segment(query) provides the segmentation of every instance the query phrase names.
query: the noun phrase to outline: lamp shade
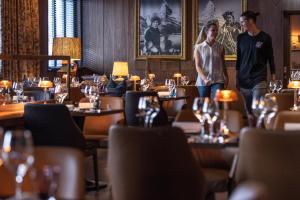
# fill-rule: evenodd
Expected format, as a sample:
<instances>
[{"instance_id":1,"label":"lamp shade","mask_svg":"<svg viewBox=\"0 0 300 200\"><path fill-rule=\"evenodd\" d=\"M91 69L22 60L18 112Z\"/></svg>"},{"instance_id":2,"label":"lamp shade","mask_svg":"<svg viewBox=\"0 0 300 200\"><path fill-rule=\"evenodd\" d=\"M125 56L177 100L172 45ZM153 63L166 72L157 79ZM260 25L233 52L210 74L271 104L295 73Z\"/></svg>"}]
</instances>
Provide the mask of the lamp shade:
<instances>
[{"instance_id":1,"label":"lamp shade","mask_svg":"<svg viewBox=\"0 0 300 200\"><path fill-rule=\"evenodd\" d=\"M175 73L173 76L173 77L178 78L182 77L182 74L180 73Z\"/></svg>"},{"instance_id":2,"label":"lamp shade","mask_svg":"<svg viewBox=\"0 0 300 200\"><path fill-rule=\"evenodd\" d=\"M81 59L81 45L80 38L58 37L60 38L54 38L53 40L53 44L52 55L57 56L70 56L72 61L79 60Z\"/></svg>"},{"instance_id":3,"label":"lamp shade","mask_svg":"<svg viewBox=\"0 0 300 200\"><path fill-rule=\"evenodd\" d=\"M42 88L49 88L53 87L53 83L51 81L45 80L41 80L43 81L40 81L38 86Z\"/></svg>"},{"instance_id":4,"label":"lamp shade","mask_svg":"<svg viewBox=\"0 0 300 200\"><path fill-rule=\"evenodd\" d=\"M114 62L112 74L114 76L127 76L128 74L128 63L126 62Z\"/></svg>"},{"instance_id":5,"label":"lamp shade","mask_svg":"<svg viewBox=\"0 0 300 200\"><path fill-rule=\"evenodd\" d=\"M140 80L140 76L134 75L130 77L130 81L139 81Z\"/></svg>"},{"instance_id":6,"label":"lamp shade","mask_svg":"<svg viewBox=\"0 0 300 200\"><path fill-rule=\"evenodd\" d=\"M229 102L236 101L237 99L237 95L235 91L231 90L218 90L216 93L215 97L216 101L225 102Z\"/></svg>"},{"instance_id":7,"label":"lamp shade","mask_svg":"<svg viewBox=\"0 0 300 200\"><path fill-rule=\"evenodd\" d=\"M12 82L8 80L1 80L0 83L0 87L6 88L10 88L12 86Z\"/></svg>"},{"instance_id":8,"label":"lamp shade","mask_svg":"<svg viewBox=\"0 0 300 200\"><path fill-rule=\"evenodd\" d=\"M288 85L288 88L297 89L299 89L300 87L300 81L290 81Z\"/></svg>"}]
</instances>

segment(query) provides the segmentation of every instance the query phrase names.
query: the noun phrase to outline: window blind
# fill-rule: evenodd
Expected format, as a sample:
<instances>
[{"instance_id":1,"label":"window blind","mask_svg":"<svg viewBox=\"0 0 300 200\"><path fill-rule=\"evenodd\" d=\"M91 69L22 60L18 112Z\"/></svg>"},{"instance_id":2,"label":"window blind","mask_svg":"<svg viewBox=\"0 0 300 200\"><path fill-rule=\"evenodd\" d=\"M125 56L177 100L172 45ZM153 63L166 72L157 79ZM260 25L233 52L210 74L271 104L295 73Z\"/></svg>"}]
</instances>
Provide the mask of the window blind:
<instances>
[{"instance_id":1,"label":"window blind","mask_svg":"<svg viewBox=\"0 0 300 200\"><path fill-rule=\"evenodd\" d=\"M48 0L48 49L49 55L52 55L53 38L58 37L80 37L80 0ZM57 61L49 61L49 69L57 68L61 66L61 62Z\"/></svg>"}]
</instances>

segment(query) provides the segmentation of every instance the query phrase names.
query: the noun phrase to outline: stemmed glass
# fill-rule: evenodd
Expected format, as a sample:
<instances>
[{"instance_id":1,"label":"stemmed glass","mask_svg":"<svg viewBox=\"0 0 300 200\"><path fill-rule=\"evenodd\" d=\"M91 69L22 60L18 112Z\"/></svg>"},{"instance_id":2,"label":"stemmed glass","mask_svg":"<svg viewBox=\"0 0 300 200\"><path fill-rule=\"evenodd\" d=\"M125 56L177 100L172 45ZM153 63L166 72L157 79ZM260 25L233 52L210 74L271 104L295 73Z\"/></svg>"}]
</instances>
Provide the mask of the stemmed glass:
<instances>
[{"instance_id":1,"label":"stemmed glass","mask_svg":"<svg viewBox=\"0 0 300 200\"><path fill-rule=\"evenodd\" d=\"M277 93L280 93L280 91L283 87L283 84L281 80L277 80L275 81L276 85L276 89Z\"/></svg>"},{"instance_id":2,"label":"stemmed glass","mask_svg":"<svg viewBox=\"0 0 300 200\"><path fill-rule=\"evenodd\" d=\"M185 75L181 77L181 81L182 85L188 85L190 81L189 82L189 78Z\"/></svg>"},{"instance_id":3,"label":"stemmed glass","mask_svg":"<svg viewBox=\"0 0 300 200\"><path fill-rule=\"evenodd\" d=\"M80 86L80 82L78 77L73 77L71 81L72 88L73 87L79 87Z\"/></svg>"},{"instance_id":4,"label":"stemmed glass","mask_svg":"<svg viewBox=\"0 0 300 200\"><path fill-rule=\"evenodd\" d=\"M37 87L38 86L40 81L41 81L41 77L33 77L32 85L33 87Z\"/></svg>"},{"instance_id":5,"label":"stemmed glass","mask_svg":"<svg viewBox=\"0 0 300 200\"><path fill-rule=\"evenodd\" d=\"M66 84L59 84L55 86L54 92L56 96L56 98L58 102L58 103L62 104L67 96L68 94L68 89Z\"/></svg>"},{"instance_id":6,"label":"stemmed glass","mask_svg":"<svg viewBox=\"0 0 300 200\"><path fill-rule=\"evenodd\" d=\"M265 106L263 111L262 114L261 120L263 120L266 128L270 128L272 123L275 119L276 115L278 111L278 107L277 100L275 96L270 96L265 98Z\"/></svg>"},{"instance_id":7,"label":"stemmed glass","mask_svg":"<svg viewBox=\"0 0 300 200\"><path fill-rule=\"evenodd\" d=\"M269 82L269 89L271 93L275 93L276 87L276 82L272 80Z\"/></svg>"},{"instance_id":8,"label":"stemmed glass","mask_svg":"<svg viewBox=\"0 0 300 200\"><path fill-rule=\"evenodd\" d=\"M21 82L14 82L12 87L14 91L17 95L17 104L19 102L20 98L23 93L23 83Z\"/></svg>"},{"instance_id":9,"label":"stemmed glass","mask_svg":"<svg viewBox=\"0 0 300 200\"><path fill-rule=\"evenodd\" d=\"M196 97L194 100L192 108L193 110L193 112L196 118L199 120L201 127L201 128L200 134L203 138L205 134L204 120L203 105L204 107L205 98L201 97Z\"/></svg>"},{"instance_id":10,"label":"stemmed glass","mask_svg":"<svg viewBox=\"0 0 300 200\"><path fill-rule=\"evenodd\" d=\"M152 127L154 118L157 116L160 110L160 106L158 97L156 96L143 96L145 97L140 97L138 105L138 110L139 108L140 115L144 117L144 127L148 127L150 128Z\"/></svg>"},{"instance_id":11,"label":"stemmed glass","mask_svg":"<svg viewBox=\"0 0 300 200\"><path fill-rule=\"evenodd\" d=\"M54 77L53 82L56 87L58 85L61 84L61 78L59 77Z\"/></svg>"},{"instance_id":12,"label":"stemmed glass","mask_svg":"<svg viewBox=\"0 0 300 200\"><path fill-rule=\"evenodd\" d=\"M174 97L172 96L176 96L176 91L175 93L176 88L176 84L174 79L166 79L165 82L165 84L168 88L169 92L169 96Z\"/></svg>"},{"instance_id":13,"label":"stemmed glass","mask_svg":"<svg viewBox=\"0 0 300 200\"><path fill-rule=\"evenodd\" d=\"M3 138L2 151L1 155L5 166L9 169L15 174L16 186L15 197L12 199L22 199L22 193L21 186L23 182L24 177L26 174L29 168L33 165L34 161L32 138L30 131L25 130L25 131L18 130L14 131L7 131Z\"/></svg>"},{"instance_id":14,"label":"stemmed glass","mask_svg":"<svg viewBox=\"0 0 300 200\"><path fill-rule=\"evenodd\" d=\"M257 120L256 126L257 128L261 128L262 124L262 122L260 118L261 118L261 115L265 106L265 100L263 96L254 96L252 100L252 106L251 104L252 111Z\"/></svg>"},{"instance_id":15,"label":"stemmed glass","mask_svg":"<svg viewBox=\"0 0 300 200\"><path fill-rule=\"evenodd\" d=\"M150 86L150 83L148 79L144 78L145 79L142 79L140 84L142 89L142 91L147 91Z\"/></svg>"}]
</instances>

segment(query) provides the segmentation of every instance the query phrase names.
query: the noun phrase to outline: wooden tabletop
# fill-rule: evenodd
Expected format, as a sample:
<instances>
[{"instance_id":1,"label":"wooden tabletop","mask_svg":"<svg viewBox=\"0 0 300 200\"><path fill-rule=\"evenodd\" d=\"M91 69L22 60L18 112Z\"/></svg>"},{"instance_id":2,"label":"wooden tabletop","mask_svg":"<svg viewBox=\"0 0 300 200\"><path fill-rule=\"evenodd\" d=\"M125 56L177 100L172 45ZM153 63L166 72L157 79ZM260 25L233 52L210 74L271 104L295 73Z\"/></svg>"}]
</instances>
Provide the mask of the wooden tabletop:
<instances>
[{"instance_id":1,"label":"wooden tabletop","mask_svg":"<svg viewBox=\"0 0 300 200\"><path fill-rule=\"evenodd\" d=\"M123 113L125 111L122 109L112 109L110 110L99 110L95 112L85 111L70 111L71 115L74 117L80 117L95 116L99 116L115 114L119 113Z\"/></svg>"},{"instance_id":2,"label":"wooden tabletop","mask_svg":"<svg viewBox=\"0 0 300 200\"><path fill-rule=\"evenodd\" d=\"M160 96L159 99L161 101L172 101L173 100L174 101L179 100L183 100L189 98L189 96L182 96L176 97L164 96Z\"/></svg>"}]
</instances>

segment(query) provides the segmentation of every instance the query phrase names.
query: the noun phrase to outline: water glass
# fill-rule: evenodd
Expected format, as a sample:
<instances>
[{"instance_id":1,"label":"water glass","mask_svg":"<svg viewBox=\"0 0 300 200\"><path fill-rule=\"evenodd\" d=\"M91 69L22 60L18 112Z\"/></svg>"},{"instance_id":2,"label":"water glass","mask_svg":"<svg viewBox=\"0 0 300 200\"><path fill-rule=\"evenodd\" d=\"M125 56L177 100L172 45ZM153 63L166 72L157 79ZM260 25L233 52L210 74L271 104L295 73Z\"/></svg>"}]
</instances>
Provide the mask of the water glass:
<instances>
[{"instance_id":1,"label":"water glass","mask_svg":"<svg viewBox=\"0 0 300 200\"><path fill-rule=\"evenodd\" d=\"M17 95L17 104L20 100L21 96L23 93L23 83L21 82L14 82L12 87L14 91Z\"/></svg>"},{"instance_id":2,"label":"water glass","mask_svg":"<svg viewBox=\"0 0 300 200\"><path fill-rule=\"evenodd\" d=\"M58 103L62 104L67 96L68 96L68 89L66 84L60 84L56 85L54 91L55 95L55 99L59 102Z\"/></svg>"},{"instance_id":3,"label":"water glass","mask_svg":"<svg viewBox=\"0 0 300 200\"><path fill-rule=\"evenodd\" d=\"M74 87L79 87L80 86L80 82L78 77L73 77L71 81L71 86Z\"/></svg>"},{"instance_id":4,"label":"water glass","mask_svg":"<svg viewBox=\"0 0 300 200\"><path fill-rule=\"evenodd\" d=\"M269 90L271 93L275 93L276 87L276 82L272 80L269 82Z\"/></svg>"},{"instance_id":5,"label":"water glass","mask_svg":"<svg viewBox=\"0 0 300 200\"><path fill-rule=\"evenodd\" d=\"M152 127L154 118L157 116L160 110L160 106L158 97L156 96L143 96L145 97L140 97L138 105L139 113L140 111L140 116L143 116L144 118L144 127L148 127L150 128Z\"/></svg>"},{"instance_id":6,"label":"water glass","mask_svg":"<svg viewBox=\"0 0 300 200\"><path fill-rule=\"evenodd\" d=\"M51 200L55 200L57 199L56 196L57 190L59 183L59 179L60 173L61 171L59 166L53 166L48 165L44 166L41 173L40 172L38 177L39 187L39 194L40 198L45 199Z\"/></svg>"},{"instance_id":7,"label":"water glass","mask_svg":"<svg viewBox=\"0 0 300 200\"><path fill-rule=\"evenodd\" d=\"M280 92L283 87L283 84L281 80L277 80L275 81L276 85L275 83L276 87L276 89L277 93L281 93Z\"/></svg>"},{"instance_id":8,"label":"water glass","mask_svg":"<svg viewBox=\"0 0 300 200\"><path fill-rule=\"evenodd\" d=\"M54 77L53 82L55 86L61 84L62 82L61 83L61 78L59 77Z\"/></svg>"},{"instance_id":9,"label":"water glass","mask_svg":"<svg viewBox=\"0 0 300 200\"><path fill-rule=\"evenodd\" d=\"M14 130L16 131L7 131L2 138L3 138L1 155L5 166L9 169L15 174L16 186L15 196L14 199L22 199L22 191L21 186L23 182L24 177L34 162L33 147L32 137L30 131Z\"/></svg>"},{"instance_id":10,"label":"water glass","mask_svg":"<svg viewBox=\"0 0 300 200\"><path fill-rule=\"evenodd\" d=\"M189 82L190 82L188 77L185 75L181 77L181 84L185 86L189 84Z\"/></svg>"}]
</instances>

